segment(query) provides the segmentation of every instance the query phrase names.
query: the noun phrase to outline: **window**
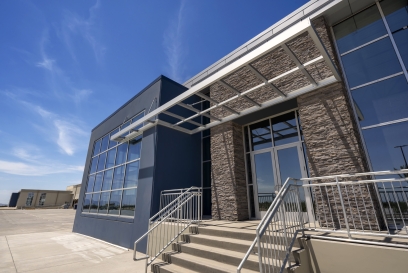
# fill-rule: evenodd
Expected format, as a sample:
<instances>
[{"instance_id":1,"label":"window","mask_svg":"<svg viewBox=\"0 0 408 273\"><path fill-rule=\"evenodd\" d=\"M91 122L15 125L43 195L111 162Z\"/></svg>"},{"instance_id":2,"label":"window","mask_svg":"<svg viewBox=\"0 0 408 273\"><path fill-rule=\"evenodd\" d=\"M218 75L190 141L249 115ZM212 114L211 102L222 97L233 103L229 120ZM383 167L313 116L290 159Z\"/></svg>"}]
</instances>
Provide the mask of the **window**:
<instances>
[{"instance_id":1,"label":"window","mask_svg":"<svg viewBox=\"0 0 408 273\"><path fill-rule=\"evenodd\" d=\"M388 25L398 48L400 54L405 64L406 69L407 68L408 62L408 2L405 0L385 0L381 2L381 6L385 15Z\"/></svg>"},{"instance_id":2,"label":"window","mask_svg":"<svg viewBox=\"0 0 408 273\"><path fill-rule=\"evenodd\" d=\"M110 137L114 134L118 132L120 127L118 127L103 137L95 141L93 155L90 164L85 196L82 211L86 213L104 214L131 217L133 217L136 203L136 197L138 182L140 155L141 157L142 135L125 143L121 143L110 141ZM125 122L121 127L124 127L144 116L143 112L132 119Z\"/></svg>"},{"instance_id":3,"label":"window","mask_svg":"<svg viewBox=\"0 0 408 273\"><path fill-rule=\"evenodd\" d=\"M341 54L341 58L362 132L373 171L396 170L407 167L405 155L408 151L408 79L404 73L403 68L408 66L408 8L406 0L383 0L343 22L333 27L338 48ZM400 54L402 61L397 58ZM396 48L391 42L395 42Z\"/></svg>"},{"instance_id":4,"label":"window","mask_svg":"<svg viewBox=\"0 0 408 273\"><path fill-rule=\"evenodd\" d=\"M30 192L29 192L27 196L26 202L25 206L31 206L32 204L33 199L34 195L34 193Z\"/></svg>"},{"instance_id":5,"label":"window","mask_svg":"<svg viewBox=\"0 0 408 273\"><path fill-rule=\"evenodd\" d=\"M46 197L46 193L41 193L39 200L39 206L43 206L45 202Z\"/></svg>"}]
</instances>

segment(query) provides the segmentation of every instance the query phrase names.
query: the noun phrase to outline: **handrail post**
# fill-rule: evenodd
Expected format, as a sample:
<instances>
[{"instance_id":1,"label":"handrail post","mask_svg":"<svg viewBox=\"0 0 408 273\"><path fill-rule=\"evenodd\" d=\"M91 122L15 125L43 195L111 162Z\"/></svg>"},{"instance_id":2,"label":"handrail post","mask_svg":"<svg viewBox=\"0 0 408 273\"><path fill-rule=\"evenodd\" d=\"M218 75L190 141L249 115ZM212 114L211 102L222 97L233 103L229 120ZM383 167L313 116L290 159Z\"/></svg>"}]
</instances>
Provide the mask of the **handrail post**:
<instances>
[{"instance_id":1,"label":"handrail post","mask_svg":"<svg viewBox=\"0 0 408 273\"><path fill-rule=\"evenodd\" d=\"M349 239L353 239L352 238L350 231L349 225L348 223L347 216L344 204L343 197L341 192L341 188L338 180L338 176L336 176L336 182L339 193L339 196L343 212L348 236ZM339 223L340 225L341 228L341 223Z\"/></svg>"}]
</instances>

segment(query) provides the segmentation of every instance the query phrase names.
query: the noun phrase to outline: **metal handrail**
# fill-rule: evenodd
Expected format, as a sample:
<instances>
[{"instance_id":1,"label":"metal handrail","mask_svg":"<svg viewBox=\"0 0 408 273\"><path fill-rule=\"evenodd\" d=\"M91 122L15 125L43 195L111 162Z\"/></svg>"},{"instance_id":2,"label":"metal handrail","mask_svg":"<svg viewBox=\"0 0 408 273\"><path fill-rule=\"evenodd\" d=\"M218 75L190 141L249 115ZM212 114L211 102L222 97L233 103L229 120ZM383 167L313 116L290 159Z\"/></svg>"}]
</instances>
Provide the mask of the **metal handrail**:
<instances>
[{"instance_id":1,"label":"metal handrail","mask_svg":"<svg viewBox=\"0 0 408 273\"><path fill-rule=\"evenodd\" d=\"M241 262L237 268L237 273L240 273L245 263L253 251L254 248L258 242L258 238L259 230L263 229L262 230L262 236L264 232L266 225L266 223L268 219L270 220L276 212L275 213L277 207L282 203L278 201L283 199L283 195L286 193L285 189L292 185L292 186L296 186L288 183L292 180L296 182L295 183L300 180L288 177L282 187L276 195L269 208L262 219L261 220L256 229L257 235L256 237L249 248ZM258 256L259 254L259 249L258 251Z\"/></svg>"},{"instance_id":2,"label":"metal handrail","mask_svg":"<svg viewBox=\"0 0 408 273\"><path fill-rule=\"evenodd\" d=\"M371 244L394 246L408 248L408 244L387 243L353 237L353 235L377 236L395 238L408 238L408 178L408 169L401 170L344 174L298 179L288 178L277 194L266 213L257 227L255 238L238 267L236 272L240 273L244 265L257 246L260 272L283 272L289 260L293 245L300 232L304 235L306 231L324 231L324 235L308 234L312 237ZM374 179L376 176L399 175L399 178L384 178ZM346 234L346 239L330 236L331 233ZM281 241L281 246L274 246L272 242L278 237ZM282 261L275 262L276 256ZM298 181L302 181L303 185L297 185ZM290 184L291 179L296 184ZM276 255L279 251L284 254Z\"/></svg>"},{"instance_id":3,"label":"metal handrail","mask_svg":"<svg viewBox=\"0 0 408 273\"><path fill-rule=\"evenodd\" d=\"M138 239L135 241L134 246L133 261L146 260L146 266L145 273L147 270L148 266L180 236L191 224L201 222L201 208L202 210L201 199L202 195L201 188L195 187L190 187L183 192L175 199L163 208L149 219L149 230ZM149 256L149 240L153 232L161 228L161 226L166 223L170 224L177 224L177 228L170 227L175 234L170 234L170 238L168 242L163 245L152 258ZM139 258L136 257L137 244L147 237L148 242L147 243L146 256ZM180 228L180 224L185 224ZM168 236L168 231L165 232ZM196 203L193 202L195 199ZM151 258L150 261L147 260Z\"/></svg>"}]
</instances>

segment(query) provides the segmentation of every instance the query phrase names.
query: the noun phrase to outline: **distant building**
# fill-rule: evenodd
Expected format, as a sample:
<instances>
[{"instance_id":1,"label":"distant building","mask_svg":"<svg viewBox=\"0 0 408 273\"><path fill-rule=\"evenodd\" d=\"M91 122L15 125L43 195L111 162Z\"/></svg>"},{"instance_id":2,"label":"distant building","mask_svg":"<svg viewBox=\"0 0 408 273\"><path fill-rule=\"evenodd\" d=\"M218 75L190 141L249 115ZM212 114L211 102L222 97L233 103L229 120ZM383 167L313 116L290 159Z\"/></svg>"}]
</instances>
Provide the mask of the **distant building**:
<instances>
[{"instance_id":1,"label":"distant building","mask_svg":"<svg viewBox=\"0 0 408 273\"><path fill-rule=\"evenodd\" d=\"M9 207L16 207L16 206L19 196L20 193L18 192L16 193L12 193L10 199L8 206Z\"/></svg>"},{"instance_id":2,"label":"distant building","mask_svg":"<svg viewBox=\"0 0 408 273\"><path fill-rule=\"evenodd\" d=\"M32 207L30 208L53 207L58 207L66 204L72 207L78 202L81 184L67 186L66 190L51 190L29 189L23 189L18 192L11 194L10 200L8 206L10 207L25 208Z\"/></svg>"},{"instance_id":3,"label":"distant building","mask_svg":"<svg viewBox=\"0 0 408 273\"><path fill-rule=\"evenodd\" d=\"M79 196L81 187L81 184L76 184L78 185L73 185L67 186L66 190L69 191L71 191L73 195L72 197L71 206L73 206L78 203Z\"/></svg>"}]
</instances>

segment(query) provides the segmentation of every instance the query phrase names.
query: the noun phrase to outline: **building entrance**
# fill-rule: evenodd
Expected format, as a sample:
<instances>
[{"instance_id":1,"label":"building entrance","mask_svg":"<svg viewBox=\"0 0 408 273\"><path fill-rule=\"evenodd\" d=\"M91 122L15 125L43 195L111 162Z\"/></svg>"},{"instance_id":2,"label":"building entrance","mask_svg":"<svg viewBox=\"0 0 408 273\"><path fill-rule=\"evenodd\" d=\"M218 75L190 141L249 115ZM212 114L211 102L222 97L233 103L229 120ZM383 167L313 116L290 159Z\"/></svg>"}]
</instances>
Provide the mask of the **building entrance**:
<instances>
[{"instance_id":1,"label":"building entrance","mask_svg":"<svg viewBox=\"0 0 408 273\"><path fill-rule=\"evenodd\" d=\"M244 128L245 132L247 176L248 197L251 218L259 219L263 217L274 199L280 185L284 183L288 177L296 178L307 177L307 172L303 149L303 144L300 126L296 111L291 112L248 125Z\"/></svg>"}]
</instances>

